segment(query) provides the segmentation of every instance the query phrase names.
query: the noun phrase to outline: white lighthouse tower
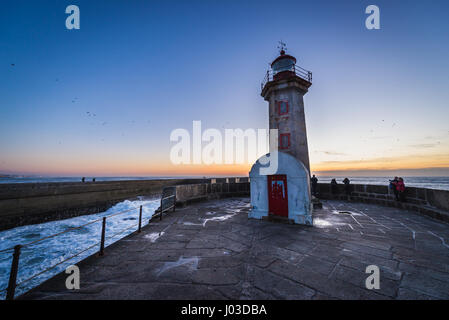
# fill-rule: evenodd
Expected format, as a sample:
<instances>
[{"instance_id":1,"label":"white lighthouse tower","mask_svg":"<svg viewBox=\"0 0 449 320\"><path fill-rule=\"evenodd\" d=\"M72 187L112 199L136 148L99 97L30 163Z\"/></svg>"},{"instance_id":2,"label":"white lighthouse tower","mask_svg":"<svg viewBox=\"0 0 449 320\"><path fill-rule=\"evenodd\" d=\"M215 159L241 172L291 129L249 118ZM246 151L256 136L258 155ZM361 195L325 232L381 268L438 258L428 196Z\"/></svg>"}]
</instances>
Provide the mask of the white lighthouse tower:
<instances>
[{"instance_id":1,"label":"white lighthouse tower","mask_svg":"<svg viewBox=\"0 0 449 320\"><path fill-rule=\"evenodd\" d=\"M312 73L296 65L296 58L285 53L284 43L282 45L280 54L271 64L271 69L267 73L261 87L261 95L268 102L269 122L269 128L278 130L277 147L274 152L278 151L276 157L273 152L273 145L269 145L272 152L255 162L250 172L251 196L252 208L248 217L260 219L271 218L285 220L294 223L312 225L312 210L310 188L310 172L303 96L307 93L312 81ZM277 160L277 168L276 172L266 175L260 172L264 165L263 159Z\"/></svg>"}]
</instances>

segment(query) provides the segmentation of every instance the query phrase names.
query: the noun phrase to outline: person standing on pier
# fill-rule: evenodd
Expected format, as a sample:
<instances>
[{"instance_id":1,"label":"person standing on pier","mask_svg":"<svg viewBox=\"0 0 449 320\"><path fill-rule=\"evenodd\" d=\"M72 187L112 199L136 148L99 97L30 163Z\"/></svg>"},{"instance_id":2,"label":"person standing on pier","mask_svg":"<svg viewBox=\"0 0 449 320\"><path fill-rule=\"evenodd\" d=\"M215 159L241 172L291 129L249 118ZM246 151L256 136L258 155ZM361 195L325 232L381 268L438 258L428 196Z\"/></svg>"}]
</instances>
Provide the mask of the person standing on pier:
<instances>
[{"instance_id":1,"label":"person standing on pier","mask_svg":"<svg viewBox=\"0 0 449 320\"><path fill-rule=\"evenodd\" d=\"M345 186L345 191L348 196L351 194L350 185L350 180L346 177L343 181L343 182Z\"/></svg>"},{"instance_id":2,"label":"person standing on pier","mask_svg":"<svg viewBox=\"0 0 449 320\"><path fill-rule=\"evenodd\" d=\"M315 196L317 195L317 191L318 181L317 177L314 174L311 179L312 191L312 195Z\"/></svg>"},{"instance_id":3,"label":"person standing on pier","mask_svg":"<svg viewBox=\"0 0 449 320\"><path fill-rule=\"evenodd\" d=\"M402 201L400 202L405 202L405 185L403 180L404 179L400 177L397 182L396 184L397 196L397 200Z\"/></svg>"},{"instance_id":4,"label":"person standing on pier","mask_svg":"<svg viewBox=\"0 0 449 320\"><path fill-rule=\"evenodd\" d=\"M398 177L394 177L394 179L390 181L390 189L392 189L395 196L396 201L399 201L399 194L397 189Z\"/></svg>"},{"instance_id":5,"label":"person standing on pier","mask_svg":"<svg viewBox=\"0 0 449 320\"><path fill-rule=\"evenodd\" d=\"M338 192L338 184L336 180L337 179L332 179L330 185L331 183L331 190L332 194L337 194Z\"/></svg>"}]
</instances>

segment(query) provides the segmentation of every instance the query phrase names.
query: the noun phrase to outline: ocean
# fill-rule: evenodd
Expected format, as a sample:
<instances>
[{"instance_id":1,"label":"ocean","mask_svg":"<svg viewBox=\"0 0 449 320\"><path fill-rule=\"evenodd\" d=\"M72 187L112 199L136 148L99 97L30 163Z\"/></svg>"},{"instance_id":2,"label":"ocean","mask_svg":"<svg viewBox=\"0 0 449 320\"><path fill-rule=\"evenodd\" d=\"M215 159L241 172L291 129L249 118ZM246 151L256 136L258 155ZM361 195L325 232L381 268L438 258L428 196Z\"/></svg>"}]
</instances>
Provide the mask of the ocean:
<instances>
[{"instance_id":1,"label":"ocean","mask_svg":"<svg viewBox=\"0 0 449 320\"><path fill-rule=\"evenodd\" d=\"M406 186L424 188L444 190L449 190L449 177L409 177L403 176ZM81 182L81 177L30 177L12 176L10 177L0 177L0 184L13 183L38 183L61 182ZM349 176L348 177L353 184L362 184L385 185L389 185L389 180L393 179L393 177L371 177ZM166 179L185 178L202 178L200 177L185 176L187 177L95 177L97 181L144 180ZM336 178L338 183L342 183L343 177L322 176L318 176L319 182L322 183L330 183L332 178ZM91 181L93 177L86 177L86 181Z\"/></svg>"}]
</instances>

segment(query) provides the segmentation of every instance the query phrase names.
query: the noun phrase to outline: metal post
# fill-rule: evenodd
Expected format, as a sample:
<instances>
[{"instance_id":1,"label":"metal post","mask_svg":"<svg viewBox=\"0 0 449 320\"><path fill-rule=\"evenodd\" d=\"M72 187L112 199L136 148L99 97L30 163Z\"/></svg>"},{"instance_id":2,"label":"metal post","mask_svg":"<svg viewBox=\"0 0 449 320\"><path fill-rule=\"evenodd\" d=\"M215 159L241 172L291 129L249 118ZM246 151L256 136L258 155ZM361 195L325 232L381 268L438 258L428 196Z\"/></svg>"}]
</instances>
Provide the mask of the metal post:
<instances>
[{"instance_id":1,"label":"metal post","mask_svg":"<svg viewBox=\"0 0 449 320\"><path fill-rule=\"evenodd\" d=\"M160 210L161 208L160 215L160 221L162 220L163 208L164 193L163 191L161 197L161 201Z\"/></svg>"},{"instance_id":2,"label":"metal post","mask_svg":"<svg viewBox=\"0 0 449 320\"><path fill-rule=\"evenodd\" d=\"M14 298L15 293L17 276L19 264L20 253L22 245L16 245L14 248L13 259L12 261L10 275L8 287L7 289L6 300L13 300Z\"/></svg>"},{"instance_id":3,"label":"metal post","mask_svg":"<svg viewBox=\"0 0 449 320\"><path fill-rule=\"evenodd\" d=\"M102 226L101 241L99 255L102 256L104 255L104 251L105 237L106 221L106 217L103 217Z\"/></svg>"},{"instance_id":4,"label":"metal post","mask_svg":"<svg viewBox=\"0 0 449 320\"><path fill-rule=\"evenodd\" d=\"M142 206L140 206L139 219L138 231L139 233L141 232L142 216Z\"/></svg>"}]
</instances>

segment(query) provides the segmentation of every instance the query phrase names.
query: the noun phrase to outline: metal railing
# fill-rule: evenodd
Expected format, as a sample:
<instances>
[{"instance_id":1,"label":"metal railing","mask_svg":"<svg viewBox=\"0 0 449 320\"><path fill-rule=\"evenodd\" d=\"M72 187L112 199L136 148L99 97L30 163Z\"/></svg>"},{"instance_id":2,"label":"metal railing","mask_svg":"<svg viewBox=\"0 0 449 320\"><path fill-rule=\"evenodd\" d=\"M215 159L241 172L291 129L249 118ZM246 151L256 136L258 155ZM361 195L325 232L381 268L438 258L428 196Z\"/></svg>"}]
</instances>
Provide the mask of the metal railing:
<instances>
[{"instance_id":1,"label":"metal railing","mask_svg":"<svg viewBox=\"0 0 449 320\"><path fill-rule=\"evenodd\" d=\"M276 80L276 75L280 74L284 72L289 72L311 83L312 81L312 72L309 71L294 64L288 66L283 70L279 72L275 73L271 70L267 70L267 71L263 80L261 84L261 88L263 91L263 89L267 83Z\"/></svg>"},{"instance_id":2,"label":"metal railing","mask_svg":"<svg viewBox=\"0 0 449 320\"><path fill-rule=\"evenodd\" d=\"M162 213L171 209L173 209L173 211L175 211L176 203L176 197L175 195L172 195L161 198L161 220L162 218ZM170 199L173 198L173 203L167 207L165 209L163 206L163 200Z\"/></svg>"},{"instance_id":3,"label":"metal railing","mask_svg":"<svg viewBox=\"0 0 449 320\"><path fill-rule=\"evenodd\" d=\"M105 243L106 239L111 239L120 234L132 228L137 227L137 232L140 233L142 226L142 211L143 205L139 208L135 208L119 212L97 219L76 227L70 228L61 232L50 235L28 243L1 250L0 253L10 251L12 251L12 260L9 280L7 288L0 289L0 293L6 292L6 300L13 300L14 298L16 288L32 280L46 272L51 270L64 263L99 245L98 255L103 257L104 253ZM17 277L19 269L19 261L22 248L28 247L44 240L50 239L68 232L79 229L98 222L102 221L101 237L100 241L77 253L43 270L38 272L30 277L17 283ZM110 236L106 237L106 221L107 219L115 216L133 211L139 209L139 214L138 223L130 226ZM163 212L173 208L175 212L176 199L175 194L167 197L161 197L161 203L160 220L162 220ZM163 200L168 199L174 197L173 205L168 208L163 209ZM148 225L153 218L157 217L157 215L153 214L148 221Z\"/></svg>"}]
</instances>

